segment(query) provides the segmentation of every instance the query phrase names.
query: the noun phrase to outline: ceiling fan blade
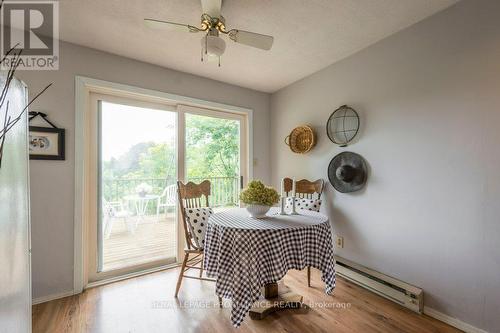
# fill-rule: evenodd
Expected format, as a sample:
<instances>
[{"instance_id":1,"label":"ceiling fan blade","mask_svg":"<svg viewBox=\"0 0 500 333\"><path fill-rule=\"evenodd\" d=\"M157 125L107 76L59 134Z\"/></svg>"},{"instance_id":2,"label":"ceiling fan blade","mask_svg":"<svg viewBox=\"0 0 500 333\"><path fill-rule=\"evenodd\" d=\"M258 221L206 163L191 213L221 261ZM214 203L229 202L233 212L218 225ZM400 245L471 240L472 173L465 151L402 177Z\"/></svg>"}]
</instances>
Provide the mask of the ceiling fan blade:
<instances>
[{"instance_id":1,"label":"ceiling fan blade","mask_svg":"<svg viewBox=\"0 0 500 333\"><path fill-rule=\"evenodd\" d=\"M246 45L265 50L270 50L273 44L274 38L273 36L265 35L241 30L234 29L228 32L228 34L230 39L238 43Z\"/></svg>"},{"instance_id":2,"label":"ceiling fan blade","mask_svg":"<svg viewBox=\"0 0 500 333\"><path fill-rule=\"evenodd\" d=\"M196 27L190 25L178 23L159 20L153 19L144 19L144 24L149 27L154 29L173 30L187 32L197 32L202 31Z\"/></svg>"},{"instance_id":3,"label":"ceiling fan blade","mask_svg":"<svg viewBox=\"0 0 500 333\"><path fill-rule=\"evenodd\" d=\"M204 14L207 14L213 18L219 18L221 13L222 0L201 0L202 8Z\"/></svg>"}]
</instances>

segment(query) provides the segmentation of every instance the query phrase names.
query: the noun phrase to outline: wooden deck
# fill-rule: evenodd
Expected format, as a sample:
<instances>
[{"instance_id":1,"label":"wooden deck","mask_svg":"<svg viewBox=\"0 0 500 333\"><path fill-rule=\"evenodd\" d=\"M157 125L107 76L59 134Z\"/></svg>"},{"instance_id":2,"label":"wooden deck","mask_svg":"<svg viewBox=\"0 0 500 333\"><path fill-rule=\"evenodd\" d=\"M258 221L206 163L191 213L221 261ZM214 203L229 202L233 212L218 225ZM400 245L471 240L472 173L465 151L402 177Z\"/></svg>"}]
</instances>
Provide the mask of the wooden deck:
<instances>
[{"instance_id":1,"label":"wooden deck","mask_svg":"<svg viewBox=\"0 0 500 333\"><path fill-rule=\"evenodd\" d=\"M157 219L156 215L146 216L141 219L134 217L128 218L127 223L139 222L136 227L134 233L129 232L127 225L123 219L115 219L111 233L109 238L103 240L103 270L107 271L115 269L168 258L175 258L176 254L176 244L177 240L175 215L171 213L166 216L165 214L161 215Z\"/></svg>"},{"instance_id":2,"label":"wooden deck","mask_svg":"<svg viewBox=\"0 0 500 333\"><path fill-rule=\"evenodd\" d=\"M126 222L121 218L116 218L113 222L112 230L109 238L103 240L103 271L107 271L163 259L175 259L177 254L176 217L174 213L171 212L166 215L161 213L158 218L156 215L150 215L139 218L135 216L129 217ZM130 232L126 224L138 221L134 233ZM233 208L234 206L215 207L214 212L218 212Z\"/></svg>"}]
</instances>

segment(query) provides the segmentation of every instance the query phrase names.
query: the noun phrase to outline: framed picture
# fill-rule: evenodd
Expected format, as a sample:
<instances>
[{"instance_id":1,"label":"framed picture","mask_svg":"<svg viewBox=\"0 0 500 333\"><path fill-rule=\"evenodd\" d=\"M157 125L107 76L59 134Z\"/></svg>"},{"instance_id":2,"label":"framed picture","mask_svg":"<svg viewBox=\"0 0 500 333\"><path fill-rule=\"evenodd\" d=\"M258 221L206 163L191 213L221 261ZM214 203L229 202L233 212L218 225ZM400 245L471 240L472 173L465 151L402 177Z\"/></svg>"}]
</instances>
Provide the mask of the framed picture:
<instances>
[{"instance_id":1,"label":"framed picture","mask_svg":"<svg viewBox=\"0 0 500 333\"><path fill-rule=\"evenodd\" d=\"M57 128L41 127L29 126L29 152L31 160L65 160L65 130Z\"/></svg>"}]
</instances>

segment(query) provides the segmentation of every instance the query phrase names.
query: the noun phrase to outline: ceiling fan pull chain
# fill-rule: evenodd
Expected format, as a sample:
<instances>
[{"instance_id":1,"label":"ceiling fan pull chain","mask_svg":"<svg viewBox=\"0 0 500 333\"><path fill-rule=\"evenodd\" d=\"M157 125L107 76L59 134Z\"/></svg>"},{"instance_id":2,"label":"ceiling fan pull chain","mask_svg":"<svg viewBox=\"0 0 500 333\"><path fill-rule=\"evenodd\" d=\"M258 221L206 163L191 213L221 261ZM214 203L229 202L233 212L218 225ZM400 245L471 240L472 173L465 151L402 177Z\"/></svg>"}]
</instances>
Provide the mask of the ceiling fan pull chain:
<instances>
[{"instance_id":1,"label":"ceiling fan pull chain","mask_svg":"<svg viewBox=\"0 0 500 333\"><path fill-rule=\"evenodd\" d=\"M218 67L221 67L221 58L219 55L218 60Z\"/></svg>"}]
</instances>

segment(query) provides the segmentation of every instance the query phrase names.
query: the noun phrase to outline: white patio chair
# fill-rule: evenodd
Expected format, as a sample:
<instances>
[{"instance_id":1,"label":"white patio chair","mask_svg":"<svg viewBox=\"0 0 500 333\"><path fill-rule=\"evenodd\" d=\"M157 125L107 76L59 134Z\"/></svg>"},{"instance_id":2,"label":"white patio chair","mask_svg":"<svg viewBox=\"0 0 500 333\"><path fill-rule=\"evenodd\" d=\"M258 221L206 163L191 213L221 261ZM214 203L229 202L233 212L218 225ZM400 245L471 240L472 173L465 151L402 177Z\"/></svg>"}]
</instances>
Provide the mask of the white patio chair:
<instances>
[{"instance_id":1,"label":"white patio chair","mask_svg":"<svg viewBox=\"0 0 500 333\"><path fill-rule=\"evenodd\" d=\"M124 208L123 202L109 202L103 199L103 222L104 226L103 230L105 239L108 239L110 236L114 222L116 218L121 218L126 223L129 230L132 234L135 231L133 227L129 222L127 218L131 216L130 212Z\"/></svg>"},{"instance_id":2,"label":"white patio chair","mask_svg":"<svg viewBox=\"0 0 500 333\"><path fill-rule=\"evenodd\" d=\"M175 207L177 204L177 189L175 184L173 184L168 186L163 190L162 194L158 197L157 202L157 219L159 216L161 208L165 208L165 215L167 212L167 208L170 207Z\"/></svg>"}]
</instances>

